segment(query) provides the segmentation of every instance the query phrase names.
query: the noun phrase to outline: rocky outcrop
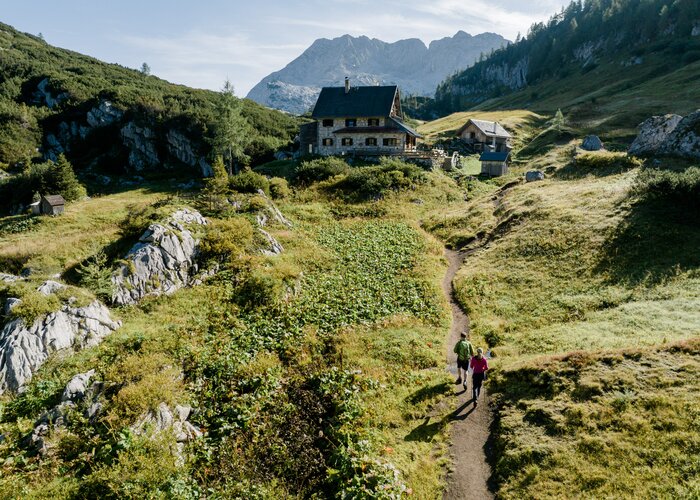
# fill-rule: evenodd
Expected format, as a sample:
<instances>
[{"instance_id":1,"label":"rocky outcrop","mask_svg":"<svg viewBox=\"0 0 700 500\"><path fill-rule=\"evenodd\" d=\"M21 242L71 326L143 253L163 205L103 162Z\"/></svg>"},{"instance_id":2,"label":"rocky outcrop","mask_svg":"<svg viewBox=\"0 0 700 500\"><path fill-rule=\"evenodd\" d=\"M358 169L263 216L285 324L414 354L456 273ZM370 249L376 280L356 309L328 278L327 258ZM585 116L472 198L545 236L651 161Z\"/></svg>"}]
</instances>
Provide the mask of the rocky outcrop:
<instances>
[{"instance_id":1,"label":"rocky outcrop","mask_svg":"<svg viewBox=\"0 0 700 500\"><path fill-rule=\"evenodd\" d=\"M191 167L199 168L203 177L211 177L213 173L211 166L206 160L204 156L199 154L193 146L190 140L180 132L176 130L169 130L166 136L168 152L179 161Z\"/></svg>"},{"instance_id":2,"label":"rocky outcrop","mask_svg":"<svg viewBox=\"0 0 700 500\"><path fill-rule=\"evenodd\" d=\"M124 116L124 112L116 107L110 101L102 100L86 114L86 121L90 127L96 128L112 124L121 120Z\"/></svg>"},{"instance_id":3,"label":"rocky outcrop","mask_svg":"<svg viewBox=\"0 0 700 500\"><path fill-rule=\"evenodd\" d=\"M36 320L28 326L22 318L17 318L6 323L0 332L0 393L9 390L16 391L21 389L32 377L53 352L64 350L76 351L83 348L97 345L109 334L120 327L121 323L112 320L108 309L98 301L94 301L86 306L74 308L70 303L64 305L58 310ZM14 305L19 304L18 299L14 299Z\"/></svg>"},{"instance_id":4,"label":"rocky outcrop","mask_svg":"<svg viewBox=\"0 0 700 500\"><path fill-rule=\"evenodd\" d=\"M165 431L172 430L177 442L182 443L201 437L203 435L201 430L188 421L192 414L192 408L189 406L177 405L172 410L166 403L162 402L155 411L149 412L141 416L131 428L137 435L146 435L144 434L156 435Z\"/></svg>"},{"instance_id":5,"label":"rocky outcrop","mask_svg":"<svg viewBox=\"0 0 700 500\"><path fill-rule=\"evenodd\" d=\"M160 160L156 146L154 141L156 136L151 128L144 126L140 126L133 122L128 122L121 130L121 136L124 144L129 151L128 160L129 164L134 170L139 171L157 166Z\"/></svg>"},{"instance_id":6,"label":"rocky outcrop","mask_svg":"<svg viewBox=\"0 0 700 500\"><path fill-rule=\"evenodd\" d=\"M70 97L68 93L64 92L54 95L52 91L49 89L50 83L49 78L44 78L38 83L37 88L33 95L35 104L44 105L50 108L53 108L59 105Z\"/></svg>"},{"instance_id":7,"label":"rocky outcrop","mask_svg":"<svg viewBox=\"0 0 700 500\"><path fill-rule=\"evenodd\" d=\"M147 229L125 257L125 261L112 278L114 292L111 300L118 305L126 305L135 304L148 295L170 294L191 283L199 269L196 262L198 240L196 240L186 225L206 225L207 221L199 212L183 209L174 213L163 223L153 224Z\"/></svg>"},{"instance_id":8,"label":"rocky outcrop","mask_svg":"<svg viewBox=\"0 0 700 500\"><path fill-rule=\"evenodd\" d=\"M581 148L586 151L599 151L604 149L604 145L598 136L594 135L588 135L583 139L582 143Z\"/></svg>"},{"instance_id":9,"label":"rocky outcrop","mask_svg":"<svg viewBox=\"0 0 700 500\"><path fill-rule=\"evenodd\" d=\"M90 383L95 374L95 369L75 375L67 384L62 394L60 403L53 408L43 413L35 423L32 432L25 436L21 442L22 446L43 456L47 451L49 446L46 439L52 427L61 427L67 424L70 412L76 410L79 404L83 404L83 415L91 421L102 411L102 404L98 401L105 385L101 382Z\"/></svg>"},{"instance_id":10,"label":"rocky outcrop","mask_svg":"<svg viewBox=\"0 0 700 500\"><path fill-rule=\"evenodd\" d=\"M266 241L266 245L260 249L262 254L268 256L275 256L280 254L284 251L284 247L278 242L274 236L264 229L270 220L279 224L289 229L293 227L292 223L285 217L271 199L262 190L258 190L258 195L266 201L267 207L256 215L256 220L258 227L258 231Z\"/></svg>"},{"instance_id":11,"label":"rocky outcrop","mask_svg":"<svg viewBox=\"0 0 700 500\"><path fill-rule=\"evenodd\" d=\"M433 41L427 46L420 40L414 38L388 43L363 36L357 37L346 35L331 40L325 39L316 40L304 53L281 70L268 75L250 91L247 97L263 105L298 114L309 111L314 105L321 87L343 85L344 77L349 76L353 85L398 85L404 94L432 96L438 84L448 76L473 65L482 53L486 54L507 44L507 40L496 34L486 33L474 36L460 30L455 36Z\"/></svg>"},{"instance_id":12,"label":"rocky outcrop","mask_svg":"<svg viewBox=\"0 0 700 500\"><path fill-rule=\"evenodd\" d=\"M668 155L696 159L700 158L700 109L684 118L678 115L671 114L663 116L654 116L642 123L639 128L639 134L629 148L629 154L642 156L649 155Z\"/></svg>"}]
</instances>

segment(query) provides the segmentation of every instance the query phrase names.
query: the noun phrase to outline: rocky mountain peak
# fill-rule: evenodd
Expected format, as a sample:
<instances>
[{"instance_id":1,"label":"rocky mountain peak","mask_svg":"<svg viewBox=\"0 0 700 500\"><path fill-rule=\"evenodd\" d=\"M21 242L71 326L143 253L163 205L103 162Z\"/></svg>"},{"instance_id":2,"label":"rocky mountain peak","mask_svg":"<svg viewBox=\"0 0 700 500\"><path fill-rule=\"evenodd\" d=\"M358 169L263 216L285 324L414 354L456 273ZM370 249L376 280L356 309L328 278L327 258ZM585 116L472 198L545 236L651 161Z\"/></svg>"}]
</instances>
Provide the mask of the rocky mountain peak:
<instances>
[{"instance_id":1,"label":"rocky mountain peak","mask_svg":"<svg viewBox=\"0 0 700 500\"><path fill-rule=\"evenodd\" d=\"M404 39L391 43L365 36L354 37L347 34L333 39L319 38L303 53L284 68L267 76L250 91L247 97L266 106L300 114L310 110L313 106L322 86L341 86L346 75L356 85L398 84L404 94L432 96L438 84L451 73L472 66L482 54L510 43L498 34L486 33L473 36L461 30L453 36L433 41L427 46L422 40L415 38Z\"/></svg>"}]
</instances>

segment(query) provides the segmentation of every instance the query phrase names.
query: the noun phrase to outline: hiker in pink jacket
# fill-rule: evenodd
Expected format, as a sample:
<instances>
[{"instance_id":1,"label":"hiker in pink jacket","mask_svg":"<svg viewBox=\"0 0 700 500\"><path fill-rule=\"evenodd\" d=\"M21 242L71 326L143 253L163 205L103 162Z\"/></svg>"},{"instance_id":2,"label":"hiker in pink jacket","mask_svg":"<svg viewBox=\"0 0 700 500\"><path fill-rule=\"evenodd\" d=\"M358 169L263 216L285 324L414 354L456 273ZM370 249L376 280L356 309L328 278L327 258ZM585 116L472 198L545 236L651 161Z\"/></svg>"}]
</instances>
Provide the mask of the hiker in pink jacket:
<instances>
[{"instance_id":1,"label":"hiker in pink jacket","mask_svg":"<svg viewBox=\"0 0 700 500\"><path fill-rule=\"evenodd\" d=\"M489 368L487 360L483 355L483 349L478 347L476 355L471 358L470 365L473 373L472 378L473 398L474 406L476 407L478 403L478 399L483 381Z\"/></svg>"}]
</instances>

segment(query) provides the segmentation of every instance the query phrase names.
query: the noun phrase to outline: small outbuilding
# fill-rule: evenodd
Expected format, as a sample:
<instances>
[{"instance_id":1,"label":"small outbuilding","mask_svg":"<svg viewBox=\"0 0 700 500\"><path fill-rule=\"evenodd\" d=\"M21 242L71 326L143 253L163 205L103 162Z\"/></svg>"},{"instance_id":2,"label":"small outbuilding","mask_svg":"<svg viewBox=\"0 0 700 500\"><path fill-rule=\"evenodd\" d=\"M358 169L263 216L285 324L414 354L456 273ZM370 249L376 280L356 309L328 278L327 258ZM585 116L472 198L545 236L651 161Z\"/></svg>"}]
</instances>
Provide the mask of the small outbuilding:
<instances>
[{"instance_id":1,"label":"small outbuilding","mask_svg":"<svg viewBox=\"0 0 700 500\"><path fill-rule=\"evenodd\" d=\"M510 151L511 148L510 141L512 137L510 133L506 131L500 123L496 122L482 120L470 119L456 132L461 140L468 144L470 144L475 151L493 151L497 152Z\"/></svg>"},{"instance_id":2,"label":"small outbuilding","mask_svg":"<svg viewBox=\"0 0 700 500\"><path fill-rule=\"evenodd\" d=\"M65 208L65 202L64 198L60 195L46 195L41 197L40 206L40 210L41 214L48 215L59 215L63 213Z\"/></svg>"},{"instance_id":3,"label":"small outbuilding","mask_svg":"<svg viewBox=\"0 0 700 500\"><path fill-rule=\"evenodd\" d=\"M510 151L504 151L500 152L485 152L480 155L481 169L481 174L490 176L492 177L505 175L508 171L508 165L510 161Z\"/></svg>"}]
</instances>

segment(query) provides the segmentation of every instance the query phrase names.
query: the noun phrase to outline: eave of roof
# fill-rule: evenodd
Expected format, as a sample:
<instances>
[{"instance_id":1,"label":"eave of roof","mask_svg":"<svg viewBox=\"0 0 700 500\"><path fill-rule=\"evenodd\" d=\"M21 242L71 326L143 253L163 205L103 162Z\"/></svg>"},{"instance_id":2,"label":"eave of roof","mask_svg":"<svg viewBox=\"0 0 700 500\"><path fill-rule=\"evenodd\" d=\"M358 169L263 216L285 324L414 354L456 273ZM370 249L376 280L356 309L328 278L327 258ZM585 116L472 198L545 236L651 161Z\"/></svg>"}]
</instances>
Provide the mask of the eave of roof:
<instances>
[{"instance_id":1,"label":"eave of roof","mask_svg":"<svg viewBox=\"0 0 700 500\"><path fill-rule=\"evenodd\" d=\"M58 205L65 205L65 201L63 197L60 195L46 195L42 197L47 201L47 202L53 206Z\"/></svg>"}]
</instances>

